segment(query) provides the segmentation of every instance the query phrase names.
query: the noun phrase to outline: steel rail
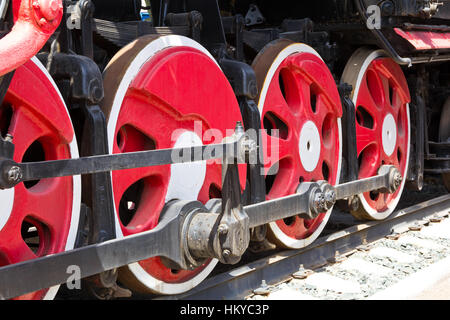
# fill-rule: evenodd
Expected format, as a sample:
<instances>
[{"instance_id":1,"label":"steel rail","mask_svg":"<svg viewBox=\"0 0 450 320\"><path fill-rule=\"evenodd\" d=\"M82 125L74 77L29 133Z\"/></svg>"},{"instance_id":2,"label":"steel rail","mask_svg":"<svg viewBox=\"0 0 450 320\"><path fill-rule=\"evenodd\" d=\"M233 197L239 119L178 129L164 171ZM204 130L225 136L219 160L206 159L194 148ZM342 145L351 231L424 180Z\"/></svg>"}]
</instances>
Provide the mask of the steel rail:
<instances>
[{"instance_id":1,"label":"steel rail","mask_svg":"<svg viewBox=\"0 0 450 320\"><path fill-rule=\"evenodd\" d=\"M297 251L289 250L283 251L217 275L207 279L201 284L187 293L170 296L156 296L152 299L175 299L198 300L227 299L241 299L250 294L254 288L258 288L264 279L268 284L277 283L290 277L292 273L298 271L299 265L303 264L306 268L312 268L326 264L338 251L341 255L353 250L359 245L372 242L407 226L418 220L437 214L443 216L448 215L450 207L450 193L394 212L390 217L382 221L371 221L352 226L341 231L320 238L309 247Z\"/></svg>"}]
</instances>

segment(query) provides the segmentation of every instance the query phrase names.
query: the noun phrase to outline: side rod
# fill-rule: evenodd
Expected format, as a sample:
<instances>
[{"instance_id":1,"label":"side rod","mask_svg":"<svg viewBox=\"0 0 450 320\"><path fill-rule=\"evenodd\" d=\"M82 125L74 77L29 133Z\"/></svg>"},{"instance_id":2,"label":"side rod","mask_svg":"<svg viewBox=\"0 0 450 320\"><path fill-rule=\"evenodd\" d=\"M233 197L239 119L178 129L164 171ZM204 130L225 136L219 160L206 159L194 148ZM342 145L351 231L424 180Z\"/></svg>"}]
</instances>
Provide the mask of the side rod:
<instances>
[{"instance_id":1,"label":"side rod","mask_svg":"<svg viewBox=\"0 0 450 320\"><path fill-rule=\"evenodd\" d=\"M239 139L224 143L180 148L164 149L115 154L91 156L73 159L53 160L49 161L18 163L9 159L0 159L0 188L10 188L21 182L48 178L96 173L110 171L137 168L161 165L218 159L222 159L224 157L241 158L236 154L244 151L241 142L246 138L242 135Z\"/></svg>"}]
</instances>

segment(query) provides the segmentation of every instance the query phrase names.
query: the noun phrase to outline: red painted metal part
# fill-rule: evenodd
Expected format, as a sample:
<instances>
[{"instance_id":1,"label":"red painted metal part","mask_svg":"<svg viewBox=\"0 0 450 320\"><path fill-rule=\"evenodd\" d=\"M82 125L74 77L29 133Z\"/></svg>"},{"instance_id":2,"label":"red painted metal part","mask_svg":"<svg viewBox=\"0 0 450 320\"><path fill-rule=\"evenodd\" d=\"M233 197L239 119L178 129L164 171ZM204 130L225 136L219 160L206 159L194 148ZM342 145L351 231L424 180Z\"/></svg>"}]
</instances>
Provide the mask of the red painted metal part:
<instances>
[{"instance_id":1,"label":"red painted metal part","mask_svg":"<svg viewBox=\"0 0 450 320\"><path fill-rule=\"evenodd\" d=\"M405 177L407 164L409 124L407 111L410 95L407 83L400 66L389 58L379 58L372 61L364 74L360 85L356 102L356 123L357 151L358 157L362 156L359 172L359 179L376 175L379 167L384 164L395 165ZM394 151L391 155L387 155L383 148L382 128L384 119L389 114L393 115L397 128L397 137ZM396 198L400 196L400 190L392 194L386 193L364 193L364 197L370 207L380 212L387 210L387 205ZM368 121L369 116L372 120Z\"/></svg>"},{"instance_id":2,"label":"red painted metal part","mask_svg":"<svg viewBox=\"0 0 450 320\"><path fill-rule=\"evenodd\" d=\"M45 44L48 39L58 26L62 18L63 12L62 0L12 0L15 24L10 32L0 40L0 76L1 76L17 68L23 64L36 54Z\"/></svg>"},{"instance_id":3,"label":"red painted metal part","mask_svg":"<svg viewBox=\"0 0 450 320\"><path fill-rule=\"evenodd\" d=\"M297 53L289 56L281 63L273 76L267 92L262 115L263 121L262 126L267 130L267 126L280 130L280 138L270 135L263 131L263 140L267 141L267 150L272 150L272 144L276 143L279 147L279 170L266 199L273 199L295 193L300 181L310 181L327 180L333 185L337 183L338 171L340 139L337 118L341 117L342 111L339 95L333 78L325 63L318 57L310 53ZM320 136L320 157L314 170L308 172L302 165L299 150L300 133L306 121L312 121L317 128ZM280 220L276 222L281 231L288 236L296 240L308 238L321 224L327 213L322 213L317 218L309 220L302 219L297 216L290 219ZM267 163L265 168L267 172L274 163ZM281 126L275 116L287 126ZM280 77L281 77L284 89L280 87ZM269 158L265 154L265 159Z\"/></svg>"},{"instance_id":4,"label":"red painted metal part","mask_svg":"<svg viewBox=\"0 0 450 320\"><path fill-rule=\"evenodd\" d=\"M117 122L113 149L114 153L146 150L157 148L172 148L178 136L187 131L194 132L196 125L201 130L200 134L203 144L220 143L216 139L220 136L231 135L237 121L242 121L235 96L226 78L214 62L204 54L193 48L183 46L164 49L154 56L143 66L131 83L123 100ZM128 188L140 181L140 199L133 217L127 224L120 218L120 226L125 236L145 231L154 228L158 223L159 216L165 203L171 174L171 165L116 171L112 172L115 205L117 213L124 212L120 204ZM139 265L151 276L165 283L182 283L190 280L202 271L208 262L192 271L182 270L173 270L165 266L159 257L139 261ZM211 198L220 197L221 181L221 166L215 161L207 161L205 179L197 198L204 203ZM241 187L245 185L245 167L241 167L240 173ZM189 179L188 171L185 179Z\"/></svg>"},{"instance_id":5,"label":"red painted metal part","mask_svg":"<svg viewBox=\"0 0 450 320\"><path fill-rule=\"evenodd\" d=\"M14 160L18 162L40 160L70 159L70 150L69 145L74 135L71 123L63 102L57 90L47 77L33 61L28 61L17 69L4 99L4 103L0 107L0 127L2 132L7 132L12 135L15 147ZM14 188L14 204L7 222L0 230L0 266L17 263L50 254L58 253L65 250L69 232L71 226L74 189L72 176L63 178L43 179L33 185L21 183ZM29 226L35 226L39 240L39 244L34 251L26 242L23 234ZM48 293L46 289L18 297L18 299L41 299ZM38 142L42 149L33 147Z\"/></svg>"},{"instance_id":6,"label":"red painted metal part","mask_svg":"<svg viewBox=\"0 0 450 320\"><path fill-rule=\"evenodd\" d=\"M450 32L442 32L420 31L406 31L400 28L394 28L395 32L400 36L405 39L417 50L441 49L445 49L450 48Z\"/></svg>"}]
</instances>

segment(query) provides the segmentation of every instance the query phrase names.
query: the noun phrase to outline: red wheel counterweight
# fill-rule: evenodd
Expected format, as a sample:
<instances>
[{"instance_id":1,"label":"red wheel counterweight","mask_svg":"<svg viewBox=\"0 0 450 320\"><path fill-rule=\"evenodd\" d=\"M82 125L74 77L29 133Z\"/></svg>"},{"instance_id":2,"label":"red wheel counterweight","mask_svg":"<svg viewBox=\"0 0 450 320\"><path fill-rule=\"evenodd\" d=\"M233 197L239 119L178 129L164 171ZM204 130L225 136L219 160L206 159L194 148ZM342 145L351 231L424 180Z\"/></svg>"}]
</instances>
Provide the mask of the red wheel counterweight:
<instances>
[{"instance_id":1,"label":"red wheel counterweight","mask_svg":"<svg viewBox=\"0 0 450 320\"><path fill-rule=\"evenodd\" d=\"M190 39L180 36L142 37L122 49L112 60L104 73L106 96L102 107L108 119L108 141L113 153L218 143L233 133L237 121L241 121L240 111L231 86L213 58L202 46ZM117 171L112 174L113 189L116 213L117 235L125 236L152 229L158 224L159 216L166 202L174 199L207 201L221 196L221 166L215 161L187 163ZM189 290L202 281L212 270L217 261L209 260L204 265L193 270L174 270L164 265L160 258L155 257L121 268L120 280L137 291L175 294ZM245 169L239 173L243 187L245 179Z\"/></svg>"},{"instance_id":2,"label":"red wheel counterweight","mask_svg":"<svg viewBox=\"0 0 450 320\"><path fill-rule=\"evenodd\" d=\"M263 142L266 142L265 160L267 199L273 199L295 193L301 182L325 180L334 185L339 182L341 154L341 128L340 119L342 112L339 95L333 78L328 68L317 53L309 46L285 40L277 40L266 46L255 59L252 65L255 70L260 91L258 106L261 113L263 132ZM294 217L269 223L269 236L271 240L284 247L299 248L306 246L316 239L328 220L331 210L311 220Z\"/></svg>"},{"instance_id":3,"label":"red wheel counterweight","mask_svg":"<svg viewBox=\"0 0 450 320\"><path fill-rule=\"evenodd\" d=\"M74 245L78 224L81 196L80 176L56 178L44 179L22 183L10 189L0 190L0 266L16 263L72 249ZM71 121L63 100L53 80L39 61L35 57L17 69L0 108L0 128L2 136L11 135L15 148L13 160L19 162L27 162L62 159L78 157L78 149ZM48 288L22 296L17 299L51 299L55 296L59 286Z\"/></svg>"},{"instance_id":4,"label":"red wheel counterweight","mask_svg":"<svg viewBox=\"0 0 450 320\"><path fill-rule=\"evenodd\" d=\"M364 219L373 219L377 220L386 218L395 208L400 198L404 185L408 167L410 132L409 106L410 96L407 82L401 68L381 50L374 51L366 48L361 48L354 53L348 62L341 80L352 85L354 89L351 96L356 110L356 128L357 150L359 169L359 179L376 175L381 165L395 165L400 171L404 179L398 190L392 194L387 193L369 192L358 195L361 204L359 209L353 213L356 217Z\"/></svg>"}]
</instances>

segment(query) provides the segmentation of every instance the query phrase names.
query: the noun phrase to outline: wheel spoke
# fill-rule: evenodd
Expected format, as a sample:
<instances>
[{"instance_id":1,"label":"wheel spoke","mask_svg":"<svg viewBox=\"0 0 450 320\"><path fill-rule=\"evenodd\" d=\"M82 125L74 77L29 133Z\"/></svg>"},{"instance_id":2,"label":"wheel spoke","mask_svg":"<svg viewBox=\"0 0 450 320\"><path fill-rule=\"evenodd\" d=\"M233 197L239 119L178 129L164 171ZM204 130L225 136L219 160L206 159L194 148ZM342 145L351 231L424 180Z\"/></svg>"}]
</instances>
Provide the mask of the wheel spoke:
<instances>
[{"instance_id":1,"label":"wheel spoke","mask_svg":"<svg viewBox=\"0 0 450 320\"><path fill-rule=\"evenodd\" d=\"M125 191L132 185L138 181L147 177L154 176L160 177L164 181L168 181L168 177L170 176L170 165L165 165L163 166L155 166L142 168L121 170L115 171L113 177L113 183L115 186L115 190L114 195L116 202L120 200Z\"/></svg>"},{"instance_id":2,"label":"wheel spoke","mask_svg":"<svg viewBox=\"0 0 450 320\"><path fill-rule=\"evenodd\" d=\"M295 106L290 106L282 95L280 87L278 82L274 81L270 85L269 90L266 97L266 102L264 106L264 112L266 115L270 113L274 114L282 120L284 124L288 125L289 129L294 130L299 127L299 120L297 115L294 110Z\"/></svg>"},{"instance_id":3,"label":"wheel spoke","mask_svg":"<svg viewBox=\"0 0 450 320\"><path fill-rule=\"evenodd\" d=\"M271 159L282 158L289 156L293 156L298 154L298 139L295 133L290 134L287 139L282 139L276 136L269 135L263 132L263 137L262 141L268 146L265 149L266 155L265 153L265 158L271 157Z\"/></svg>"},{"instance_id":4,"label":"wheel spoke","mask_svg":"<svg viewBox=\"0 0 450 320\"><path fill-rule=\"evenodd\" d=\"M314 115L312 108L313 108L311 98L311 84L309 79L305 78L305 74L297 73L295 75L296 84L300 97L300 108L299 112L304 119L313 119Z\"/></svg>"},{"instance_id":5,"label":"wheel spoke","mask_svg":"<svg viewBox=\"0 0 450 320\"><path fill-rule=\"evenodd\" d=\"M322 178L323 179L328 181L333 184L332 178L336 175L336 172L334 172L335 168L329 164L334 163L336 158L335 150L332 147L326 146L322 144L321 155L321 157L318 163L318 167L320 167ZM325 161L325 167L323 164Z\"/></svg>"},{"instance_id":6,"label":"wheel spoke","mask_svg":"<svg viewBox=\"0 0 450 320\"><path fill-rule=\"evenodd\" d=\"M378 109L381 107L378 105L380 102L375 101L372 95L372 92L370 91L366 81L362 81L359 88L358 95L356 102L355 108L358 108L359 106L363 106L370 114L374 119L377 119ZM383 99L381 103L384 103Z\"/></svg>"},{"instance_id":7,"label":"wheel spoke","mask_svg":"<svg viewBox=\"0 0 450 320\"><path fill-rule=\"evenodd\" d=\"M371 146L369 155L364 156L362 164L360 165L359 176L360 179L363 178L374 176L377 174L378 169L381 165L381 158L380 147L375 144Z\"/></svg>"},{"instance_id":8,"label":"wheel spoke","mask_svg":"<svg viewBox=\"0 0 450 320\"><path fill-rule=\"evenodd\" d=\"M157 148L168 148L171 143L171 134L177 127L177 123L173 116L154 106L143 100L131 97L124 100L124 105L128 106L122 109L120 113L117 128L120 128L126 125L129 125L135 128L142 133L149 139L155 142ZM149 126L148 119L148 114L151 113L153 122L152 126ZM169 117L172 121L168 121Z\"/></svg>"},{"instance_id":9,"label":"wheel spoke","mask_svg":"<svg viewBox=\"0 0 450 320\"><path fill-rule=\"evenodd\" d=\"M8 260L9 263L12 264L37 258L36 254L32 251L30 247L25 243L21 236L20 229L19 227L15 233L10 232L13 230L8 230L8 232L0 231L0 238L4 245L0 246L0 253L4 255Z\"/></svg>"},{"instance_id":10,"label":"wheel spoke","mask_svg":"<svg viewBox=\"0 0 450 320\"><path fill-rule=\"evenodd\" d=\"M60 178L42 179L38 184L28 189L22 186L16 188L16 200L21 203L20 209L20 213L13 211L15 217L22 215L23 217L28 216L42 223L48 228L53 238L59 239L64 236L62 234L67 229L70 222L70 217L61 216L61 208L72 208L72 202L71 200L73 191L71 177L62 177Z\"/></svg>"},{"instance_id":11,"label":"wheel spoke","mask_svg":"<svg viewBox=\"0 0 450 320\"><path fill-rule=\"evenodd\" d=\"M383 94L383 99L384 105L383 105L385 110L389 110L391 108L390 89L389 80L385 75L381 73L377 73L380 79L382 84Z\"/></svg>"},{"instance_id":12,"label":"wheel spoke","mask_svg":"<svg viewBox=\"0 0 450 320\"><path fill-rule=\"evenodd\" d=\"M371 144L375 141L380 138L377 131L360 125L360 124L356 123L356 134L358 138L357 139L357 154L359 155L367 146Z\"/></svg>"},{"instance_id":13,"label":"wheel spoke","mask_svg":"<svg viewBox=\"0 0 450 320\"><path fill-rule=\"evenodd\" d=\"M9 133L13 136L13 140L15 147L14 160L21 162L24 155L27 149L34 141L48 133L48 130L39 123L39 124L32 120L33 118L32 114L25 109L19 107L14 110L11 122L9 129Z\"/></svg>"}]
</instances>

